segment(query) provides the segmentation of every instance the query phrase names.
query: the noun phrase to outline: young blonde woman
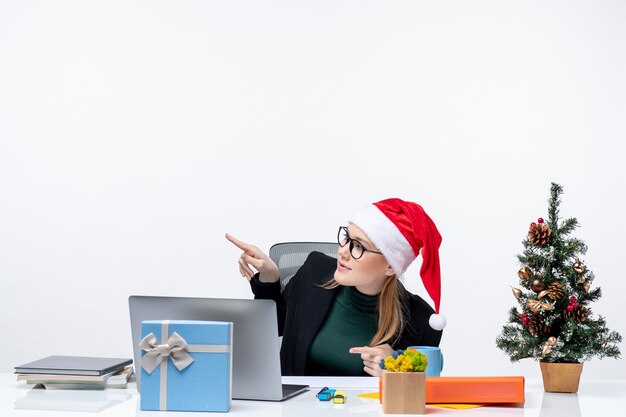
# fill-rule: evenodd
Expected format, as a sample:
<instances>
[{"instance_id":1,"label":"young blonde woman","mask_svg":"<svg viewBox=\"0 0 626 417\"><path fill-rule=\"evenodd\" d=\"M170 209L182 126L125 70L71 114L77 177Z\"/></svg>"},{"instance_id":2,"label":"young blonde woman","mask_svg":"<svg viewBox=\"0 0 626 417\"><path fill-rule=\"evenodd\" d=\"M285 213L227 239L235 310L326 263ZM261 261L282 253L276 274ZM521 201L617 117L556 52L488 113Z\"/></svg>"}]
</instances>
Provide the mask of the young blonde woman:
<instances>
[{"instance_id":1,"label":"young blonde woman","mask_svg":"<svg viewBox=\"0 0 626 417\"><path fill-rule=\"evenodd\" d=\"M397 199L388 199L369 205L355 215L346 226L339 228L338 237L339 248L337 259L313 251L281 293L278 268L274 262L257 247L241 241L227 233L226 238L243 251L238 261L241 274L249 280L255 298L274 300L277 305L279 332L283 337L281 352L282 375L381 375L380 360L397 350L416 345L438 346L446 320L438 314L440 294L440 275L438 251L442 239L434 223L418 204ZM398 279L421 251L423 260L420 272L424 285L435 305L435 311L422 298L407 291Z\"/></svg>"}]
</instances>

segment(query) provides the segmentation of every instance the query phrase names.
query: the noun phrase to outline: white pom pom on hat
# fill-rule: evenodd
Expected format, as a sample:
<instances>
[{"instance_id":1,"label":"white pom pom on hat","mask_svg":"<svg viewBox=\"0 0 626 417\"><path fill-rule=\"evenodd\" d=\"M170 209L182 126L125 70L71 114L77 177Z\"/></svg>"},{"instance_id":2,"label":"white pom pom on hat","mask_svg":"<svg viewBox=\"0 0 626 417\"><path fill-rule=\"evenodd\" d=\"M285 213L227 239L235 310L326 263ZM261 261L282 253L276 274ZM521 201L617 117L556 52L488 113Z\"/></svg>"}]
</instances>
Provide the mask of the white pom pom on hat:
<instances>
[{"instance_id":1,"label":"white pom pom on hat","mask_svg":"<svg viewBox=\"0 0 626 417\"><path fill-rule=\"evenodd\" d=\"M429 324L433 329L438 330L440 331L444 329L447 323L447 322L446 318L442 315L438 314L432 314L429 319Z\"/></svg>"},{"instance_id":2,"label":"white pom pom on hat","mask_svg":"<svg viewBox=\"0 0 626 417\"><path fill-rule=\"evenodd\" d=\"M441 287L439 257L438 252L442 239L434 223L419 204L407 202L397 198L392 198L368 205L354 216L350 221L364 232L385 257L398 277L402 275L421 252L423 260L420 270L420 275L425 288L434 303L435 313L429 319L429 325L436 330L442 330L446 325L446 318L439 314Z\"/></svg>"}]
</instances>

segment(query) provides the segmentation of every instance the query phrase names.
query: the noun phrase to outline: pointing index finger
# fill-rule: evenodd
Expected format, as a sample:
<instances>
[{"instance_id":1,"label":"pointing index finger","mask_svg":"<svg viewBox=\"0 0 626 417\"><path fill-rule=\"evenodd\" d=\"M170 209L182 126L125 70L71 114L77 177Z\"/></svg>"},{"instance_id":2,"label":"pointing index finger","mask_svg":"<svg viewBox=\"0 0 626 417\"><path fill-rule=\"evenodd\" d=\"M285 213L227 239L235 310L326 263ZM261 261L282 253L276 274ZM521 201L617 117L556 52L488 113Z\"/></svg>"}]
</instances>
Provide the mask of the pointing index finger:
<instances>
[{"instance_id":1,"label":"pointing index finger","mask_svg":"<svg viewBox=\"0 0 626 417\"><path fill-rule=\"evenodd\" d=\"M350 347L349 353L354 354L358 354L369 353L370 348L368 347L352 347L351 349Z\"/></svg>"},{"instance_id":2,"label":"pointing index finger","mask_svg":"<svg viewBox=\"0 0 626 417\"><path fill-rule=\"evenodd\" d=\"M253 247L249 244L239 240L233 236L227 233L226 232L225 236L227 240L228 240L236 246L241 249L247 252L251 252L253 251Z\"/></svg>"}]
</instances>

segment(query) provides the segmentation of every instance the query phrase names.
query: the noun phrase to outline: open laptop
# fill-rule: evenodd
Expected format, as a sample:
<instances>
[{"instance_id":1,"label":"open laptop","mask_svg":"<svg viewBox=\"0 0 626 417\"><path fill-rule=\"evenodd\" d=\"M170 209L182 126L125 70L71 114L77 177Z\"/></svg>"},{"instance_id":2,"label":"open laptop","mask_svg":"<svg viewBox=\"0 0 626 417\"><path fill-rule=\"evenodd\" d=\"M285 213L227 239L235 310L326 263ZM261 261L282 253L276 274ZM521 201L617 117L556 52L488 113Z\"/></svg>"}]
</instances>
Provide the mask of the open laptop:
<instances>
[{"instance_id":1,"label":"open laptop","mask_svg":"<svg viewBox=\"0 0 626 417\"><path fill-rule=\"evenodd\" d=\"M280 351L275 302L271 300L230 299L170 297L138 296L129 296L129 304L135 366L141 365L141 350L138 346L141 339L141 322L145 320L191 320L224 321L233 323L233 350L232 393L233 399L281 401L306 391L309 385L285 385L281 383ZM141 393L141 372L137 372L137 388Z\"/></svg>"}]
</instances>

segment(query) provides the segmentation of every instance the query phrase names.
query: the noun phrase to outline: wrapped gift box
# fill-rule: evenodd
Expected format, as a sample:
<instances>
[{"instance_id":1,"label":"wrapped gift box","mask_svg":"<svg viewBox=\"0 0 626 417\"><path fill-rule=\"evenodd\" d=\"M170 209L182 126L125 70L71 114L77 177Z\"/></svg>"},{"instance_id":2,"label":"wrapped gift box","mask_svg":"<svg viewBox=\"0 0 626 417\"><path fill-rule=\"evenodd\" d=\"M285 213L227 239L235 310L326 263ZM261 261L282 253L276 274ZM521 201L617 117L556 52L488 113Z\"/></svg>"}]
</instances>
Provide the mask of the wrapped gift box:
<instances>
[{"instance_id":1,"label":"wrapped gift box","mask_svg":"<svg viewBox=\"0 0 626 417\"><path fill-rule=\"evenodd\" d=\"M426 377L426 403L522 403L525 401L524 392L524 376L494 377L476 376L478 377Z\"/></svg>"},{"instance_id":2,"label":"wrapped gift box","mask_svg":"<svg viewBox=\"0 0 626 417\"><path fill-rule=\"evenodd\" d=\"M154 320L142 322L142 340L140 344L142 351L141 374L141 410L184 411L208 411L229 412L232 396L232 323L207 321L184 321Z\"/></svg>"}]
</instances>

